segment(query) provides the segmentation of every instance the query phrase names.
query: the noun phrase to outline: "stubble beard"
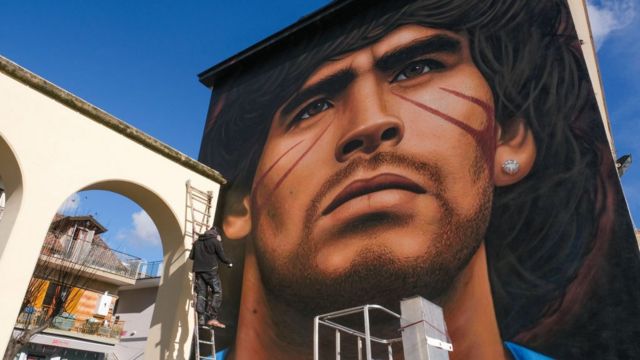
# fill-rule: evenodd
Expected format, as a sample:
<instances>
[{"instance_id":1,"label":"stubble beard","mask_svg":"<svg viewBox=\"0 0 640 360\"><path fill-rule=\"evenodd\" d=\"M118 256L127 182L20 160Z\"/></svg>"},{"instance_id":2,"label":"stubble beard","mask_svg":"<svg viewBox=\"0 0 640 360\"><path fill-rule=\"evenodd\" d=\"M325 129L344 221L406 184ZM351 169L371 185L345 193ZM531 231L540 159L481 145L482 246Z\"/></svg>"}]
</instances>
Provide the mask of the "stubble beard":
<instances>
[{"instance_id":1,"label":"stubble beard","mask_svg":"<svg viewBox=\"0 0 640 360\"><path fill-rule=\"evenodd\" d=\"M299 247L291 255L284 259L266 249L258 225L253 232L257 263L274 324L279 332L290 335L293 342L308 342L307 332L312 328L310 321L315 316L334 311L367 304L376 304L397 311L403 298L419 295L437 303L452 287L457 277L468 264L483 241L490 214L493 187L488 180L481 188L475 210L470 216L461 216L451 205L445 197L441 174L438 168L410 157L393 153L380 153L369 159L354 162L326 182L309 206ZM315 262L318 246L312 235L313 220L318 214L320 201L329 190L360 168L373 169L385 165L408 168L429 179L436 186L428 192L436 199L442 212L439 232L429 240L430 245L425 252L409 259L397 259L389 248L380 245L363 247L345 270L337 274L327 275L320 270ZM414 219L410 225L406 219L383 213L379 213L341 230L348 232L356 232L372 226L384 233L384 227L419 226ZM254 218L254 224L261 223ZM295 326L304 328L296 330ZM301 321L305 324L295 324Z\"/></svg>"}]
</instances>

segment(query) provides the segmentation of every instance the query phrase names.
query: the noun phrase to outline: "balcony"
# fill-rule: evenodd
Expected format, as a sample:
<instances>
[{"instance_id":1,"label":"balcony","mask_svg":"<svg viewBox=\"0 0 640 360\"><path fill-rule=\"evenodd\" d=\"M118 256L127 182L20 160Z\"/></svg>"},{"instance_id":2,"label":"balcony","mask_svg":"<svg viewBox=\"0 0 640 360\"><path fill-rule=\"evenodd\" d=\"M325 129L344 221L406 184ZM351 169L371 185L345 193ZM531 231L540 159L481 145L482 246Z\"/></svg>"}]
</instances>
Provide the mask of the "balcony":
<instances>
[{"instance_id":1,"label":"balcony","mask_svg":"<svg viewBox=\"0 0 640 360\"><path fill-rule=\"evenodd\" d=\"M141 258L111 249L102 242L89 241L74 239L69 235L65 235L61 237L53 240L50 238L46 240L41 253L41 259L47 262L49 266L68 267L71 263L72 267L85 270L88 277L121 286L134 284L138 276L141 265L145 262Z\"/></svg>"},{"instance_id":2,"label":"balcony","mask_svg":"<svg viewBox=\"0 0 640 360\"><path fill-rule=\"evenodd\" d=\"M52 335L59 335L73 337L108 344L116 344L124 332L124 321L117 320L111 321L103 319L89 318L83 319L77 318L72 314L64 313L54 318L50 326L42 332ZM34 328L38 326L43 325L46 320L49 307L45 306L40 309L29 307L20 314L16 322L16 328L20 329L29 328Z\"/></svg>"},{"instance_id":3,"label":"balcony","mask_svg":"<svg viewBox=\"0 0 640 360\"><path fill-rule=\"evenodd\" d=\"M139 269L137 279L159 278L162 274L163 268L163 260L158 260L160 261L146 262L142 263Z\"/></svg>"}]
</instances>

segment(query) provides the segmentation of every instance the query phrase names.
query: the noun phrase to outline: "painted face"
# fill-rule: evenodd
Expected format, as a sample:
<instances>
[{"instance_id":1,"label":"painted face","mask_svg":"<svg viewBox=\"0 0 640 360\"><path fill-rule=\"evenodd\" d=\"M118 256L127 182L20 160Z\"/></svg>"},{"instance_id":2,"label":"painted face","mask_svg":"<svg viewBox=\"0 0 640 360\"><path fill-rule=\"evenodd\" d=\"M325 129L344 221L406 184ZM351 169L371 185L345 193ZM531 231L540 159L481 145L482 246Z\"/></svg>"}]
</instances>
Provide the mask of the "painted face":
<instances>
[{"instance_id":1,"label":"painted face","mask_svg":"<svg viewBox=\"0 0 640 360\"><path fill-rule=\"evenodd\" d=\"M270 293L305 311L316 313L373 301L386 305L385 294L391 291L394 305L403 296L421 294L432 299L443 295L482 242L488 219L491 200L493 159L496 145L492 94L488 85L472 61L466 38L456 33L411 25L397 29L372 45L326 62L309 77L300 90L281 106L275 115L255 177L251 199L253 232L262 279Z\"/></svg>"}]
</instances>

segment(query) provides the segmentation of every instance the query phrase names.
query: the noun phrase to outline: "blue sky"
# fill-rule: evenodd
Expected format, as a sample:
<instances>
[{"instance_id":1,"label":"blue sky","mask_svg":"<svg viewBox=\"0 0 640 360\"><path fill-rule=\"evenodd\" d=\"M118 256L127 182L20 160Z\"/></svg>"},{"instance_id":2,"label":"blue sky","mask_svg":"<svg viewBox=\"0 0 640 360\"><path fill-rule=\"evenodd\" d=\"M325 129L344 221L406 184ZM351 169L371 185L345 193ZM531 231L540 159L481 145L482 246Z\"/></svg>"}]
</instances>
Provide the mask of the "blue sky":
<instances>
[{"instance_id":1,"label":"blue sky","mask_svg":"<svg viewBox=\"0 0 640 360\"><path fill-rule=\"evenodd\" d=\"M210 92L196 80L198 73L260 40L325 4L329 0L296 0L174 1L165 0L143 1L114 0L108 1L35 0L29 1L8 0L0 3L0 54L194 158L197 154ZM635 115L640 112L640 27L639 4L632 0L593 1L589 2L592 25L598 46L598 54L609 112L618 154L632 153L640 159L640 123ZM104 235L114 248L151 260L160 259L162 254L157 234L151 221L139 207L124 197L108 193L91 191L75 195L63 206L66 212L72 214L92 214L110 230ZM637 218L640 213L640 165L635 164L622 179L630 208Z\"/></svg>"}]
</instances>

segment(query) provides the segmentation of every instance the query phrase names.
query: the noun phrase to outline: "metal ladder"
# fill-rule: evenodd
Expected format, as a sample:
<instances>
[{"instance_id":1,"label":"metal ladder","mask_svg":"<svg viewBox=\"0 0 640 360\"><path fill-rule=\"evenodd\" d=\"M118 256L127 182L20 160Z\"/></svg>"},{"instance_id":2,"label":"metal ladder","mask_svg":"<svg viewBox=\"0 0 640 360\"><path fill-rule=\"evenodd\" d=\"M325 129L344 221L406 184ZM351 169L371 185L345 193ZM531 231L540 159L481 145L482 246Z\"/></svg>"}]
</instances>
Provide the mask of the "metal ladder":
<instances>
[{"instance_id":1,"label":"metal ladder","mask_svg":"<svg viewBox=\"0 0 640 360\"><path fill-rule=\"evenodd\" d=\"M196 241L199 235L203 233L212 226L211 208L212 208L213 193L210 191L203 191L192 186L190 181L186 181L187 199L187 212L186 217L185 236L191 239L192 243ZM207 327L202 327L198 325L198 315L195 309L197 301L197 295L195 291L195 283L194 286L193 296L194 318L195 322L194 333L195 360L206 359L216 359L216 355L214 329ZM211 356L201 356L200 351L200 345L211 346ZM201 329L209 332L209 340L203 340L200 333Z\"/></svg>"},{"instance_id":2,"label":"metal ladder","mask_svg":"<svg viewBox=\"0 0 640 360\"><path fill-rule=\"evenodd\" d=\"M211 211L212 206L213 194L211 191L202 191L192 186L190 180L186 181L187 197L187 209L186 220L187 226L185 227L186 231L186 237L191 238L193 242L197 240L197 236L207 230L212 226ZM201 220L198 220L196 215L200 216Z\"/></svg>"}]
</instances>

